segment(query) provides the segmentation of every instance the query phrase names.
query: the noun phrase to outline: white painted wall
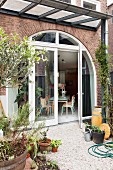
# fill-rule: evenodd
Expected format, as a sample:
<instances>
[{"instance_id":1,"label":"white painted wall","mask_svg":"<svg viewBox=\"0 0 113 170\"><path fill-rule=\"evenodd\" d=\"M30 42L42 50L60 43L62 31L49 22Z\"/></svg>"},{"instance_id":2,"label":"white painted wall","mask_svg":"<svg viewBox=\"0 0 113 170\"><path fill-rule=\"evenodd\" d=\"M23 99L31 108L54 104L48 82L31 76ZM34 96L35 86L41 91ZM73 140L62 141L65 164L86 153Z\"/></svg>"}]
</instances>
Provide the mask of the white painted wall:
<instances>
[{"instance_id":1,"label":"white painted wall","mask_svg":"<svg viewBox=\"0 0 113 170\"><path fill-rule=\"evenodd\" d=\"M113 3L113 0L107 0L107 6L108 6Z\"/></svg>"},{"instance_id":2,"label":"white painted wall","mask_svg":"<svg viewBox=\"0 0 113 170\"><path fill-rule=\"evenodd\" d=\"M8 105L8 116L12 118L14 114L15 116L16 114L18 109L18 105L19 104L15 103L14 102L16 98L17 93L18 95L18 88L8 88L8 93L7 97Z\"/></svg>"}]
</instances>

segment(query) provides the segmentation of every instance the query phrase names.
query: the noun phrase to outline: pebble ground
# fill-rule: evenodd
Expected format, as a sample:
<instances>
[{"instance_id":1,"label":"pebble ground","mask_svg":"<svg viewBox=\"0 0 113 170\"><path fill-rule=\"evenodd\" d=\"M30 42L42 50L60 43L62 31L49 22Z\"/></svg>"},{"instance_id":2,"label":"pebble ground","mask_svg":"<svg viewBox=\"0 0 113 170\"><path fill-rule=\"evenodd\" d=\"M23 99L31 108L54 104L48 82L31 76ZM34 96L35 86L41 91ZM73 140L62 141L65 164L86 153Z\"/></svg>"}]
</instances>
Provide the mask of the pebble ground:
<instances>
[{"instance_id":1,"label":"pebble ground","mask_svg":"<svg viewBox=\"0 0 113 170\"><path fill-rule=\"evenodd\" d=\"M83 129L80 129L78 123L79 122L73 122L71 123L63 124L55 126L50 127L48 133L48 137L52 139L60 139L62 140L62 144L59 148L58 152L56 153L51 153L47 154L48 159L50 159L55 160L58 164L60 168L60 170L113 170L113 159L109 158L98 158L91 156L88 152L88 148L93 145L94 145L93 141L87 142L84 140L84 136Z\"/></svg>"}]
</instances>

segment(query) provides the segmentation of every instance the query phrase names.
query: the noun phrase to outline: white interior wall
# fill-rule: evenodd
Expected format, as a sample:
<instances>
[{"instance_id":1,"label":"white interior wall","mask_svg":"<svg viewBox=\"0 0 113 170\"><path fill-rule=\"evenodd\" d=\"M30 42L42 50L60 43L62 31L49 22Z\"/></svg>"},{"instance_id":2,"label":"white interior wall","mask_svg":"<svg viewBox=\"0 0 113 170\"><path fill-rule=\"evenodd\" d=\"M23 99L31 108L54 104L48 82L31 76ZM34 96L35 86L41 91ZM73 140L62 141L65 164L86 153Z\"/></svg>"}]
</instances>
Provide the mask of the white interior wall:
<instances>
[{"instance_id":1,"label":"white interior wall","mask_svg":"<svg viewBox=\"0 0 113 170\"><path fill-rule=\"evenodd\" d=\"M17 93L18 95L18 88L8 88L8 96L7 94L8 100L8 116L11 118L15 115L17 114L18 106L18 105L19 104L15 103L14 102L16 98Z\"/></svg>"}]
</instances>

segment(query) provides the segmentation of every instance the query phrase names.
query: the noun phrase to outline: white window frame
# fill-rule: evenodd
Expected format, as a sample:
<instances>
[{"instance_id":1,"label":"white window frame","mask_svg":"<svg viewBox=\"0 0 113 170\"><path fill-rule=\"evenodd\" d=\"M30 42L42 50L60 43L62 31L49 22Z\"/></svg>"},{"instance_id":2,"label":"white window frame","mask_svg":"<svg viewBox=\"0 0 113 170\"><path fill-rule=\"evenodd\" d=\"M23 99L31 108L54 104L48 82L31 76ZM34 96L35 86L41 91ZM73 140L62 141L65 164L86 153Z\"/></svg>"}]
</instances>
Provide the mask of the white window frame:
<instances>
[{"instance_id":1,"label":"white window frame","mask_svg":"<svg viewBox=\"0 0 113 170\"><path fill-rule=\"evenodd\" d=\"M100 2L96 0L81 0L81 7L83 7L83 3L84 1L89 3L92 4L96 5L96 11L100 12Z\"/></svg>"},{"instance_id":2,"label":"white window frame","mask_svg":"<svg viewBox=\"0 0 113 170\"><path fill-rule=\"evenodd\" d=\"M71 3L69 4L76 5L76 0L71 0ZM62 0L61 2L63 2ZM66 3L66 2L65 1L65 3Z\"/></svg>"},{"instance_id":3,"label":"white window frame","mask_svg":"<svg viewBox=\"0 0 113 170\"><path fill-rule=\"evenodd\" d=\"M111 19L111 23L113 24L113 16ZM112 11L112 16L113 14L113 9Z\"/></svg>"},{"instance_id":4,"label":"white window frame","mask_svg":"<svg viewBox=\"0 0 113 170\"><path fill-rule=\"evenodd\" d=\"M74 5L76 5L76 0L71 0L71 4Z\"/></svg>"},{"instance_id":5,"label":"white window frame","mask_svg":"<svg viewBox=\"0 0 113 170\"><path fill-rule=\"evenodd\" d=\"M55 31L56 33L56 43L50 43L44 42L32 41L32 37L35 35L37 35L37 33L29 37L30 41L31 39L30 45L33 46L38 49L42 49L45 47L46 50L54 51L54 64L55 62L54 68L55 74L54 79L55 89L54 93L55 101L55 111L54 115L55 115L54 119L44 121L46 126L54 125L58 124L58 90L57 92L58 86L58 50L65 50L69 51L78 52L78 88L79 86L78 93L78 115L79 125L81 129L82 127L82 120L90 117L82 117L82 53L84 50L88 54L90 65L91 63L91 68L93 69L94 79L95 80L94 85L94 101L95 101L94 105L97 105L97 95L96 91L97 89L96 72L94 64L92 58L89 53L88 51L82 43L77 39L71 35L70 35L67 33L61 31L55 30L49 30L40 32L39 33L53 32ZM32 108L33 108L32 112L30 115L29 119L30 121L34 121L35 119L35 64L32 70L33 74L31 75L30 80L32 80L32 83L29 83L29 92L30 90L29 97L29 103L31 107ZM72 45L59 44L59 33L62 33L74 39L78 44L78 46Z\"/></svg>"}]
</instances>

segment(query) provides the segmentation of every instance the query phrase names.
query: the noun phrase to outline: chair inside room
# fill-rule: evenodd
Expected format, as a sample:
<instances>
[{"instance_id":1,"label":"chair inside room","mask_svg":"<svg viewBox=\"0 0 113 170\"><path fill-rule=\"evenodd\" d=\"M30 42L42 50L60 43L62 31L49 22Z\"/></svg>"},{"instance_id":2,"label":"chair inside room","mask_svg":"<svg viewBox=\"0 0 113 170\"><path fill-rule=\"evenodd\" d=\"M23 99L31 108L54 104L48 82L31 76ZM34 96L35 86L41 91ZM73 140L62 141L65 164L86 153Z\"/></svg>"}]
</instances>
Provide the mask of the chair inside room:
<instances>
[{"instance_id":1,"label":"chair inside room","mask_svg":"<svg viewBox=\"0 0 113 170\"><path fill-rule=\"evenodd\" d=\"M41 116L42 114L44 111L44 109L47 114L48 115L52 113L52 105L48 102L49 98L49 96L46 96L46 98L42 98L41 96L40 101L40 106L41 104L40 112Z\"/></svg>"},{"instance_id":2,"label":"chair inside room","mask_svg":"<svg viewBox=\"0 0 113 170\"><path fill-rule=\"evenodd\" d=\"M75 96L73 94L71 101L69 102L64 103L62 107L61 116L63 114L67 107L67 109L70 110L68 108L70 108L70 109L73 115L75 111L75 105L74 107L75 101ZM68 112L67 113L68 115Z\"/></svg>"}]
</instances>

